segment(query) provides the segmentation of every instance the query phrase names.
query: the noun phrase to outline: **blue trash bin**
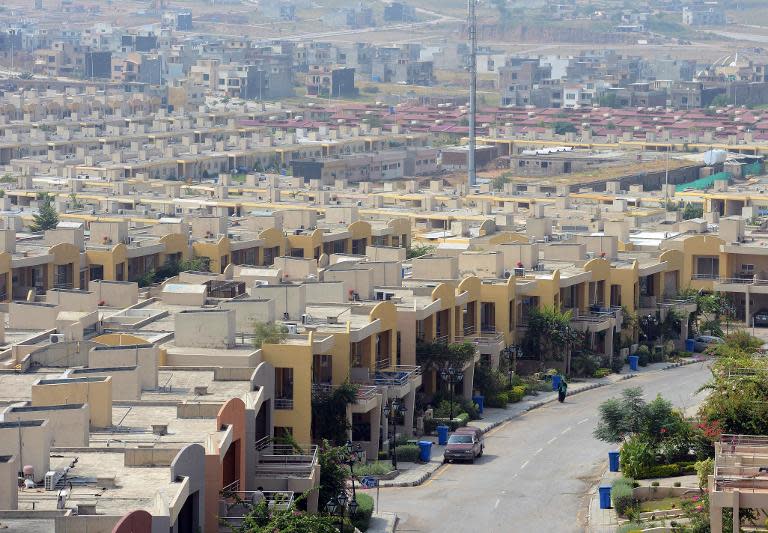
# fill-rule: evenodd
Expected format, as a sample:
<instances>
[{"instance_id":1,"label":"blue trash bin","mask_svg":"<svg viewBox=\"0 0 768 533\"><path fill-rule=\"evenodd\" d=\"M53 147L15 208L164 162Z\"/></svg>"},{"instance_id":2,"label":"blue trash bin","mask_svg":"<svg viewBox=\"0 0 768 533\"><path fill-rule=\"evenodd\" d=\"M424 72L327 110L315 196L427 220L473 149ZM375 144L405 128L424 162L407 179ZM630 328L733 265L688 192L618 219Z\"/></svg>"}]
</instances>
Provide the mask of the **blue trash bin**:
<instances>
[{"instance_id":1,"label":"blue trash bin","mask_svg":"<svg viewBox=\"0 0 768 533\"><path fill-rule=\"evenodd\" d=\"M447 426L441 425L436 427L438 435L438 445L446 445L448 440L449 427Z\"/></svg>"},{"instance_id":2,"label":"blue trash bin","mask_svg":"<svg viewBox=\"0 0 768 533\"><path fill-rule=\"evenodd\" d=\"M628 358L630 370L633 371L637 371L638 369L639 356L634 355L630 355Z\"/></svg>"},{"instance_id":3,"label":"blue trash bin","mask_svg":"<svg viewBox=\"0 0 768 533\"><path fill-rule=\"evenodd\" d=\"M482 414L484 410L484 396L480 395L477 395L472 398L473 402L478 405L478 410L480 414Z\"/></svg>"},{"instance_id":4,"label":"blue trash bin","mask_svg":"<svg viewBox=\"0 0 768 533\"><path fill-rule=\"evenodd\" d=\"M431 448L433 443L430 441L419 441L418 444L420 452L419 456L419 460L425 463L431 461Z\"/></svg>"},{"instance_id":5,"label":"blue trash bin","mask_svg":"<svg viewBox=\"0 0 768 533\"><path fill-rule=\"evenodd\" d=\"M609 470L612 472L618 472L620 463L620 456L618 451L608 451L609 461Z\"/></svg>"},{"instance_id":6,"label":"blue trash bin","mask_svg":"<svg viewBox=\"0 0 768 533\"><path fill-rule=\"evenodd\" d=\"M694 339L686 339L685 342L685 351L693 353L695 350L695 344Z\"/></svg>"},{"instance_id":7,"label":"blue trash bin","mask_svg":"<svg viewBox=\"0 0 768 533\"><path fill-rule=\"evenodd\" d=\"M611 509L611 486L599 486L600 509Z\"/></svg>"},{"instance_id":8,"label":"blue trash bin","mask_svg":"<svg viewBox=\"0 0 768 533\"><path fill-rule=\"evenodd\" d=\"M553 391L557 391L561 382L562 378L560 375L553 375L552 378L552 389Z\"/></svg>"}]
</instances>

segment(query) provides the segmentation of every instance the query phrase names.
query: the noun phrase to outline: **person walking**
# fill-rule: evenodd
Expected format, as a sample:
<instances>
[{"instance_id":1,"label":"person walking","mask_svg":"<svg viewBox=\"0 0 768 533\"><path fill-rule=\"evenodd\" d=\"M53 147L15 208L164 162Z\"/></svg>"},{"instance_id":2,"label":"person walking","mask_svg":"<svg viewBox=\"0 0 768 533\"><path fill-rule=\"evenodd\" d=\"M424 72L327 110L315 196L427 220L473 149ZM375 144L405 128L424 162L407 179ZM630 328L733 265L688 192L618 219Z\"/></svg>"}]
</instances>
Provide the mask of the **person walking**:
<instances>
[{"instance_id":1,"label":"person walking","mask_svg":"<svg viewBox=\"0 0 768 533\"><path fill-rule=\"evenodd\" d=\"M567 384L564 378L562 378L558 386L558 402L563 403L565 399L567 392Z\"/></svg>"}]
</instances>

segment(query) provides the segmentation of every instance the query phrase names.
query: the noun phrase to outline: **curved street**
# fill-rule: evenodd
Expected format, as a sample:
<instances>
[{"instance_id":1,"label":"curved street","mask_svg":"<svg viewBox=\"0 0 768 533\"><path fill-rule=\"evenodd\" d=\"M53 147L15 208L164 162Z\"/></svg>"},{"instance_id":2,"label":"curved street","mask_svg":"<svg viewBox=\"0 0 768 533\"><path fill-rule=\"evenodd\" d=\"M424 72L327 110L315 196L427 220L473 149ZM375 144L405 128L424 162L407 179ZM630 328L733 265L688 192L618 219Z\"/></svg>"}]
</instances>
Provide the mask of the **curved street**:
<instances>
[{"instance_id":1,"label":"curved street","mask_svg":"<svg viewBox=\"0 0 768 533\"><path fill-rule=\"evenodd\" d=\"M569 397L564 404L553 403L512 420L486 434L485 455L473 464L445 464L422 486L411 488L380 488L380 511L397 513L400 518L398 532L470 532L497 533L542 531L575 532L586 531L585 496L607 466L607 452L615 447L597 440L592 436L597 420L597 407L603 400L616 396L625 388L642 386L647 401L660 394L681 409L694 409L701 397L695 391L710 378L709 363L704 362L662 371L643 373L632 379Z\"/></svg>"}]
</instances>

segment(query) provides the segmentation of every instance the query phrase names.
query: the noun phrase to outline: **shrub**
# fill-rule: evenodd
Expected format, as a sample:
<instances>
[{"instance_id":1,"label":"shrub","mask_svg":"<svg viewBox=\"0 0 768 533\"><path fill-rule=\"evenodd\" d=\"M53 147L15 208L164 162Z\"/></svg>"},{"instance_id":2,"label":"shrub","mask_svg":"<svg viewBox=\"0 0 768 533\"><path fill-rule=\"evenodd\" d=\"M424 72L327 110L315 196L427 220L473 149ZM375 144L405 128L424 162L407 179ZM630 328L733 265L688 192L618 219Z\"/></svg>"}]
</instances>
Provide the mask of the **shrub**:
<instances>
[{"instance_id":1,"label":"shrub","mask_svg":"<svg viewBox=\"0 0 768 533\"><path fill-rule=\"evenodd\" d=\"M627 478L618 478L613 482L611 493L613 505L617 513L621 516L627 516L636 513L639 509L639 501L634 495L632 484L634 480Z\"/></svg>"},{"instance_id":2,"label":"shrub","mask_svg":"<svg viewBox=\"0 0 768 533\"><path fill-rule=\"evenodd\" d=\"M374 506L374 502L372 497L366 494L358 492L356 494L356 498L358 505L358 509L356 514L352 519L352 524L361 531L365 531L368 529Z\"/></svg>"},{"instance_id":3,"label":"shrub","mask_svg":"<svg viewBox=\"0 0 768 533\"><path fill-rule=\"evenodd\" d=\"M623 369L625 362L622 358L618 356L614 356L611 362L611 370L615 373L620 373Z\"/></svg>"},{"instance_id":4,"label":"shrub","mask_svg":"<svg viewBox=\"0 0 768 533\"><path fill-rule=\"evenodd\" d=\"M644 355L647 357L650 357L650 350L648 346L644 344L641 344L634 355L641 357Z\"/></svg>"},{"instance_id":5,"label":"shrub","mask_svg":"<svg viewBox=\"0 0 768 533\"><path fill-rule=\"evenodd\" d=\"M389 456L389 453L385 451L379 451L378 454L378 461L387 460Z\"/></svg>"},{"instance_id":6,"label":"shrub","mask_svg":"<svg viewBox=\"0 0 768 533\"><path fill-rule=\"evenodd\" d=\"M507 392L508 402L515 403L521 401L526 394L528 388L524 385L518 385L513 387L510 391Z\"/></svg>"},{"instance_id":7,"label":"shrub","mask_svg":"<svg viewBox=\"0 0 768 533\"><path fill-rule=\"evenodd\" d=\"M406 444L404 445L396 446L395 450L397 457L399 461L408 462L417 462L418 460L420 451L417 445Z\"/></svg>"},{"instance_id":8,"label":"shrub","mask_svg":"<svg viewBox=\"0 0 768 533\"><path fill-rule=\"evenodd\" d=\"M463 399L455 399L453 403L453 412L454 416L463 412L468 414L471 420L475 420L479 418L479 409L477 405L470 401ZM434 410L434 416L437 418L449 418L451 409L450 408L451 404L449 400L444 400L439 402Z\"/></svg>"},{"instance_id":9,"label":"shrub","mask_svg":"<svg viewBox=\"0 0 768 533\"><path fill-rule=\"evenodd\" d=\"M453 419L454 420L449 421L448 425L451 431L455 431L457 428L466 426L470 419L468 413L460 413L460 414Z\"/></svg>"},{"instance_id":10,"label":"shrub","mask_svg":"<svg viewBox=\"0 0 768 533\"><path fill-rule=\"evenodd\" d=\"M638 358L639 356L638 362L639 366L644 367L645 367L649 364L650 360L650 352L641 354L639 350L638 352Z\"/></svg>"},{"instance_id":11,"label":"shrub","mask_svg":"<svg viewBox=\"0 0 768 533\"><path fill-rule=\"evenodd\" d=\"M676 487L681 487L681 482L677 481L673 483L673 486Z\"/></svg>"},{"instance_id":12,"label":"shrub","mask_svg":"<svg viewBox=\"0 0 768 533\"><path fill-rule=\"evenodd\" d=\"M485 398L485 407L501 408L505 408L509 402L509 398L506 392L501 392Z\"/></svg>"},{"instance_id":13,"label":"shrub","mask_svg":"<svg viewBox=\"0 0 768 533\"><path fill-rule=\"evenodd\" d=\"M593 377L598 379L603 378L611 374L612 370L608 368L599 368L594 372Z\"/></svg>"},{"instance_id":14,"label":"shrub","mask_svg":"<svg viewBox=\"0 0 768 533\"><path fill-rule=\"evenodd\" d=\"M644 437L640 435L634 435L622 445L620 452L620 463L621 471L634 478L642 479L641 474L651 467L654 463L655 457L652 444ZM657 476L648 476L652 478Z\"/></svg>"},{"instance_id":15,"label":"shrub","mask_svg":"<svg viewBox=\"0 0 768 533\"><path fill-rule=\"evenodd\" d=\"M659 485L660 485L658 481L653 481L652 483L651 481L651 486L654 487L659 487Z\"/></svg>"}]
</instances>

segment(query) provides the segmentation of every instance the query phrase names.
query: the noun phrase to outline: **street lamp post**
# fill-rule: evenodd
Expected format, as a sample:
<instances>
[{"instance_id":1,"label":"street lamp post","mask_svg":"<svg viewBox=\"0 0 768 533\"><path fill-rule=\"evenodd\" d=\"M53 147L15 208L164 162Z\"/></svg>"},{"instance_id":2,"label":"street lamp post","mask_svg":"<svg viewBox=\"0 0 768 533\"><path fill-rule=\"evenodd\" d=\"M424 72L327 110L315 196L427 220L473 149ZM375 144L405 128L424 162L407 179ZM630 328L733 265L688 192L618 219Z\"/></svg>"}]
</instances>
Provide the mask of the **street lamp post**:
<instances>
[{"instance_id":1,"label":"street lamp post","mask_svg":"<svg viewBox=\"0 0 768 533\"><path fill-rule=\"evenodd\" d=\"M339 517L339 532L344 533L344 521L347 509L349 512L349 517L351 518L355 516L359 507L358 503L354 497L350 501L348 496L344 490L343 490L336 495L326 504L326 510L332 517L337 516Z\"/></svg>"},{"instance_id":2,"label":"street lamp post","mask_svg":"<svg viewBox=\"0 0 768 533\"><path fill-rule=\"evenodd\" d=\"M394 468L397 469L397 461L395 440L396 438L396 427L395 420L397 416L403 415L406 411L406 407L399 402L397 398L393 398L383 406L383 413L385 417L389 421L389 425L392 430L392 436L390 440L390 454L392 462Z\"/></svg>"},{"instance_id":3,"label":"street lamp post","mask_svg":"<svg viewBox=\"0 0 768 533\"><path fill-rule=\"evenodd\" d=\"M356 499L354 470L353 469L354 465L359 459L362 454L362 448L360 444L354 444L350 441L347 441L346 447L348 452L347 463L350 468L350 475L352 483L352 502L350 502L350 509L354 503L356 511L357 504Z\"/></svg>"},{"instance_id":4,"label":"street lamp post","mask_svg":"<svg viewBox=\"0 0 768 533\"><path fill-rule=\"evenodd\" d=\"M440 374L443 380L449 384L450 394L450 420L453 420L454 396L454 392L455 384L462 382L464 377L463 373L461 370L454 367L446 367L441 370Z\"/></svg>"}]
</instances>

